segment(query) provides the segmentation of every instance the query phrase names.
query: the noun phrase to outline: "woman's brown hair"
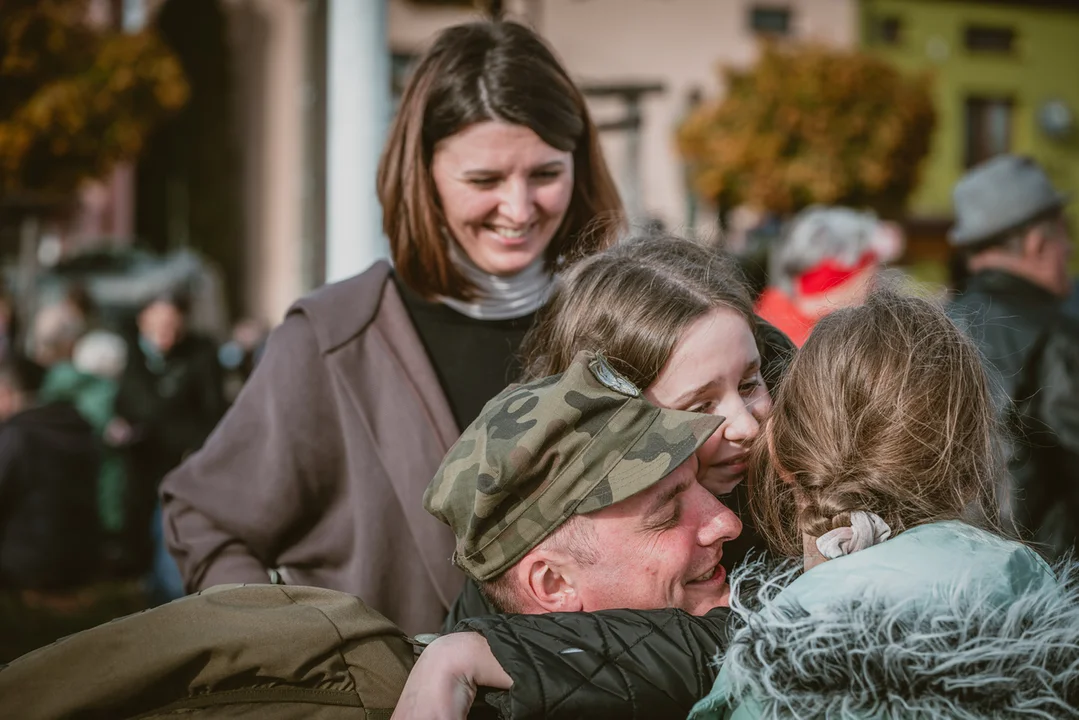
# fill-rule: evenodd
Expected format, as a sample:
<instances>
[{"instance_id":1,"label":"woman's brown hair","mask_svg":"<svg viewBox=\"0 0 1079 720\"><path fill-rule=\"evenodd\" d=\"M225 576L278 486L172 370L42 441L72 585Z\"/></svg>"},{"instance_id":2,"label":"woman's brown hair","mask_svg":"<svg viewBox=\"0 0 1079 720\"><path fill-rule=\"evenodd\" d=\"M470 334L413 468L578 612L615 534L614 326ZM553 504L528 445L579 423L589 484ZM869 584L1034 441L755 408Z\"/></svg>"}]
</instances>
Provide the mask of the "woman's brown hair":
<instances>
[{"instance_id":1,"label":"woman's brown hair","mask_svg":"<svg viewBox=\"0 0 1079 720\"><path fill-rule=\"evenodd\" d=\"M837 311L820 320L796 356L776 394L771 415L752 454L756 472L750 483L751 507L758 529L776 551L793 557L803 553L802 533L815 538L839 526L850 525L850 513L856 509L876 513L897 533L921 524L958 518L992 528L993 493L1003 464L996 418L992 408L989 383L978 350L940 309L929 301L882 289L874 291L863 306Z\"/></svg>"},{"instance_id":2,"label":"woman's brown hair","mask_svg":"<svg viewBox=\"0 0 1079 720\"><path fill-rule=\"evenodd\" d=\"M751 330L755 327L752 304L742 275L730 255L691 240L670 235L650 234L630 239L572 265L557 281L555 291L521 346L525 381L564 372L579 351L603 351L615 369L643 390L653 383L688 326L715 308L727 308L744 317Z\"/></svg>"},{"instance_id":3,"label":"woman's brown hair","mask_svg":"<svg viewBox=\"0 0 1079 720\"><path fill-rule=\"evenodd\" d=\"M582 94L550 50L536 34L524 26L510 22L494 21L459 25L444 30L418 64L405 88L380 162L377 181L379 199L383 210L383 228L389 240L397 275L405 284L425 297L446 296L467 300L474 290L449 260L443 213L431 173L432 158L438 143L475 123L494 120L526 126L550 147L573 155L575 181L567 214L546 252L551 268L560 256L583 256L595 250L609 234L605 229L621 225L623 208L601 151L597 132Z\"/></svg>"}]
</instances>

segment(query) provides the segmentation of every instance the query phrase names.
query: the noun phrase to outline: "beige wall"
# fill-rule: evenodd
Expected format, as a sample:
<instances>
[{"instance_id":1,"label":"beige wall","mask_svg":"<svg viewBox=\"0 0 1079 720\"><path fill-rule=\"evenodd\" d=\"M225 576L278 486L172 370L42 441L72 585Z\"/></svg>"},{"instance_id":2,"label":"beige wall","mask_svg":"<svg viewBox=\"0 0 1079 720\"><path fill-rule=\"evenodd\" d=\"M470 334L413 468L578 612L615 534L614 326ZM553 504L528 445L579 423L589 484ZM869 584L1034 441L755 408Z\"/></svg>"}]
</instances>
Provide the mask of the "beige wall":
<instances>
[{"instance_id":1,"label":"beige wall","mask_svg":"<svg viewBox=\"0 0 1079 720\"><path fill-rule=\"evenodd\" d=\"M303 3L292 0L225 0L235 52L238 117L243 145L246 218L245 223L245 311L264 322L279 323L288 307L303 291L301 274L303 147L303 111L305 31Z\"/></svg>"},{"instance_id":2,"label":"beige wall","mask_svg":"<svg viewBox=\"0 0 1079 720\"><path fill-rule=\"evenodd\" d=\"M720 63L743 65L753 62L758 42L748 28L748 14L753 2L739 0L545 0L542 30L575 77L583 81L657 81L666 85L665 93L644 98L640 164L641 199L644 211L677 228L685 224L685 199L681 165L674 147L673 132L685 112L688 92L698 86L710 97L719 89L717 69ZM857 36L857 13L854 0L790 0L795 36L843 46L854 46ZM624 166L624 140L609 132L604 138L609 160L616 170ZM596 107L598 118L610 117L612 111ZM757 4L778 5L783 3L769 2Z\"/></svg>"},{"instance_id":3,"label":"beige wall","mask_svg":"<svg viewBox=\"0 0 1079 720\"><path fill-rule=\"evenodd\" d=\"M476 20L482 17L476 10L467 8L419 6L406 0L389 0L388 11L388 40L391 50L398 52L415 52L427 46L437 32L446 27L456 24ZM549 0L505 0L504 4L508 17L531 24L542 17L541 5Z\"/></svg>"}]
</instances>

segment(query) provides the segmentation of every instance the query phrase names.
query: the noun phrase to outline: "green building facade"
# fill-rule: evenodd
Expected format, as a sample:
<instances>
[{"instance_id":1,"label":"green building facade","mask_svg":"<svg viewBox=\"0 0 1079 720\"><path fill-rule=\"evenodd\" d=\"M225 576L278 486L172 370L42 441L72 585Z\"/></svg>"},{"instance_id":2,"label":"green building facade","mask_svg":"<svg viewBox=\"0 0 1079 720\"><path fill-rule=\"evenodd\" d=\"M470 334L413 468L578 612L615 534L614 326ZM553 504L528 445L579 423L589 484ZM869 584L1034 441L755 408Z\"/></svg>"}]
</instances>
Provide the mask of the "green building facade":
<instances>
[{"instance_id":1,"label":"green building facade","mask_svg":"<svg viewBox=\"0 0 1079 720\"><path fill-rule=\"evenodd\" d=\"M906 71L931 73L938 117L931 152L923 167L922 182L911 203L911 216L943 220L951 217L951 188L968 167L1000 151L1029 155L1043 164L1056 186L1079 197L1079 2L1040 0L1008 2L984 2L940 0L861 0L862 39L867 48ZM1072 204L1072 216L1076 217L1077 202Z\"/></svg>"}]
</instances>

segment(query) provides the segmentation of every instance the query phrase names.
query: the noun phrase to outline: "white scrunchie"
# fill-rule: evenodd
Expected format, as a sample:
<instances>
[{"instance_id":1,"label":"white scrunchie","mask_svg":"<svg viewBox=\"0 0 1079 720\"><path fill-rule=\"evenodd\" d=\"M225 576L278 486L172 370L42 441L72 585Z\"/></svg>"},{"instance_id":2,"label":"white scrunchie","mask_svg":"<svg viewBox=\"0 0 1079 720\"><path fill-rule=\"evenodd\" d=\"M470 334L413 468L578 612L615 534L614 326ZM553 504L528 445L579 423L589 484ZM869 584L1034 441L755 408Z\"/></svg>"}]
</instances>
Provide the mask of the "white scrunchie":
<instances>
[{"instance_id":1,"label":"white scrunchie","mask_svg":"<svg viewBox=\"0 0 1079 720\"><path fill-rule=\"evenodd\" d=\"M853 553L887 540L891 535L891 529L882 518L874 513L853 510L850 514L851 526L835 528L816 539L816 544L818 549L825 558L832 559Z\"/></svg>"}]
</instances>

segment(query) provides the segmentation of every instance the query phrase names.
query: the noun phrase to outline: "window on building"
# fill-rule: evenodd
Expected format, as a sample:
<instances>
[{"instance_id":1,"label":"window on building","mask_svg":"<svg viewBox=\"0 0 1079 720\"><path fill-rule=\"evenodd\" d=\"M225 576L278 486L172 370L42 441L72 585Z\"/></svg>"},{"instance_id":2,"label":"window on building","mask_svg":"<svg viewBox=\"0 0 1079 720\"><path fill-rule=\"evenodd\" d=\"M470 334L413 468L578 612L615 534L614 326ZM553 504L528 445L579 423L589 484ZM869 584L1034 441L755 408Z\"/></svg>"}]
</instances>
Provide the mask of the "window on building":
<instances>
[{"instance_id":1,"label":"window on building","mask_svg":"<svg viewBox=\"0 0 1079 720\"><path fill-rule=\"evenodd\" d=\"M999 154L1010 151L1013 119L1013 100L1006 98L967 97L965 104L965 166L969 168Z\"/></svg>"},{"instance_id":2,"label":"window on building","mask_svg":"<svg viewBox=\"0 0 1079 720\"><path fill-rule=\"evenodd\" d=\"M751 29L758 34L777 36L788 36L791 31L791 11L788 7L755 5L751 7L749 21Z\"/></svg>"},{"instance_id":3,"label":"window on building","mask_svg":"<svg viewBox=\"0 0 1079 720\"><path fill-rule=\"evenodd\" d=\"M902 26L900 18L892 16L886 16L878 19L876 26L876 40L878 44L892 46L900 44Z\"/></svg>"},{"instance_id":4,"label":"window on building","mask_svg":"<svg viewBox=\"0 0 1079 720\"><path fill-rule=\"evenodd\" d=\"M964 37L965 46L969 50L979 52L1008 54L1014 51L1016 33L1014 29L1008 27L976 25L970 25L965 28Z\"/></svg>"}]
</instances>

